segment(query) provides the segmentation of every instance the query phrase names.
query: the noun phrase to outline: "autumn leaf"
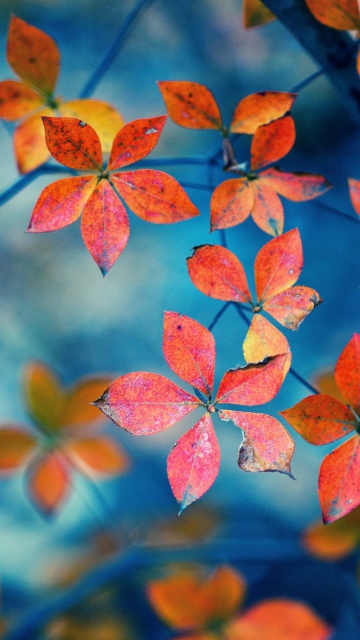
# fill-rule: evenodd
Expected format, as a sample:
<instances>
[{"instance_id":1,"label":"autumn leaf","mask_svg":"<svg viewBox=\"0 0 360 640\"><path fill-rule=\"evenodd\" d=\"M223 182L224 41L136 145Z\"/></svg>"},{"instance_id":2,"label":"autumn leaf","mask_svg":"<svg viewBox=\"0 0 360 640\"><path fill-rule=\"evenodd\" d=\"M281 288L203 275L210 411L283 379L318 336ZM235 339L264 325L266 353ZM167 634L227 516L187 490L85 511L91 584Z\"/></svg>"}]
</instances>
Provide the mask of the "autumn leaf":
<instances>
[{"instance_id":1,"label":"autumn leaf","mask_svg":"<svg viewBox=\"0 0 360 640\"><path fill-rule=\"evenodd\" d=\"M109 152L115 135L124 124L123 118L116 109L105 101L89 98L66 101L54 95L60 68L60 52L54 40L46 33L13 15L10 22L7 44L7 58L10 66L20 79L0 81L0 118L10 121L22 120L16 127L14 133L14 147L19 173L28 173L50 158L49 151L46 145L41 117L50 117L58 115L81 119L95 128L99 135L104 152Z\"/></svg>"},{"instance_id":2,"label":"autumn leaf","mask_svg":"<svg viewBox=\"0 0 360 640\"><path fill-rule=\"evenodd\" d=\"M358 0L306 0L306 3L309 9L315 18L327 26L335 29L344 30L360 30L360 10Z\"/></svg>"},{"instance_id":3,"label":"autumn leaf","mask_svg":"<svg viewBox=\"0 0 360 640\"><path fill-rule=\"evenodd\" d=\"M175 123L181 126L194 129L217 129L222 130L222 121L220 111L216 101L210 90L205 86L196 82L182 81L172 81L166 82L162 81L157 83L162 94L166 107L170 116Z\"/></svg>"},{"instance_id":4,"label":"autumn leaf","mask_svg":"<svg viewBox=\"0 0 360 640\"><path fill-rule=\"evenodd\" d=\"M271 640L305 640L329 640L334 630L314 612L308 605L285 598L275 598L257 603L242 613L229 624L226 630L226 640Z\"/></svg>"},{"instance_id":5,"label":"autumn leaf","mask_svg":"<svg viewBox=\"0 0 360 640\"><path fill-rule=\"evenodd\" d=\"M278 194L294 201L303 201L315 198L323 194L330 188L330 184L320 175L302 172L283 172L277 167L266 168L271 164L275 163L290 151L295 141L295 126L292 117L287 113L254 129L250 152L250 167L247 172L236 164L227 166L227 170L240 176L221 183L213 192L210 205L211 212L210 231L231 227L243 222L251 215L254 221L262 230L271 235L277 236L282 234L284 223L283 207ZM283 97L279 105L291 106L292 94ZM259 120L252 115L250 110L250 124L259 125ZM269 113L275 116L276 110L269 99ZM243 126L241 122L236 126L239 130L248 124L246 118ZM268 113L264 107L264 114ZM249 106L253 106L251 100Z\"/></svg>"},{"instance_id":6,"label":"autumn leaf","mask_svg":"<svg viewBox=\"0 0 360 640\"><path fill-rule=\"evenodd\" d=\"M309 553L324 560L334 561L342 558L356 549L360 541L360 507L357 507L342 518L331 523L325 527L321 521L307 527L301 538L304 545Z\"/></svg>"},{"instance_id":7,"label":"autumn leaf","mask_svg":"<svg viewBox=\"0 0 360 640\"><path fill-rule=\"evenodd\" d=\"M35 433L17 425L0 425L0 474L6 474L17 471L20 467L27 465L25 476L30 497L36 507L46 516L55 515L70 493L73 468L89 476L113 475L125 472L129 466L129 458L114 441L101 435L89 435L88 427L96 427L101 419L101 414L89 402L111 380L104 376L83 378L69 388L64 387L50 368L39 362L31 362L26 367L24 373L24 396L28 412L34 424Z\"/></svg>"},{"instance_id":8,"label":"autumn leaf","mask_svg":"<svg viewBox=\"0 0 360 640\"><path fill-rule=\"evenodd\" d=\"M180 512L210 489L218 474L220 463L220 451L211 418L214 413L219 412L218 403L253 405L264 403L274 398L281 386L287 370L288 354L277 355L257 364L228 370L222 378L215 400L212 399L215 359L215 343L212 335L205 327L191 318L175 312L164 312L163 354L172 371L194 388L195 395L189 394L169 379L156 373L134 372L119 377L109 386L94 404L117 425L135 435L151 435L167 429L197 408L201 408L205 412L192 428L179 438L169 455L167 463L168 478L174 495L180 504ZM252 436L254 441L258 438L257 448L263 457L272 456L273 441L263 435L263 422L275 420L261 414L254 414L252 425ZM291 455L288 438L277 436L278 457L289 464ZM285 464L281 467L274 462L274 469L284 472ZM251 471L265 470L255 464ZM281 450L281 444L285 444L285 451ZM233 412L235 422L237 412Z\"/></svg>"},{"instance_id":9,"label":"autumn leaf","mask_svg":"<svg viewBox=\"0 0 360 640\"><path fill-rule=\"evenodd\" d=\"M259 0L244 0L243 5L243 22L246 29L266 24L274 20L275 18L274 14Z\"/></svg>"},{"instance_id":10,"label":"autumn leaf","mask_svg":"<svg viewBox=\"0 0 360 640\"><path fill-rule=\"evenodd\" d=\"M225 565L217 567L213 574L206 578L189 571L171 575L161 580L150 581L147 586L147 596L156 613L171 627L180 630L200 630L210 625L224 621L234 614L237 608L241 605L245 595L245 581L239 573L230 567Z\"/></svg>"},{"instance_id":11,"label":"autumn leaf","mask_svg":"<svg viewBox=\"0 0 360 640\"><path fill-rule=\"evenodd\" d=\"M301 436L310 443L318 445L327 444L354 432L354 434L325 457L320 468L318 487L319 497L324 523L332 522L344 516L360 504L360 462L359 433L360 425L359 420L360 394L360 334L355 334L343 350L339 357L335 367L335 380L340 392L350 406L331 396L322 393L305 398L292 407L280 413Z\"/></svg>"},{"instance_id":12,"label":"autumn leaf","mask_svg":"<svg viewBox=\"0 0 360 640\"><path fill-rule=\"evenodd\" d=\"M27 232L38 233L58 230L72 223L81 216L81 233L86 246L104 276L113 265L126 246L130 232L128 215L123 202L138 216L150 222L170 224L196 216L199 212L178 182L166 173L160 171L141 169L118 173L119 169L140 159L149 153L157 144L166 120L166 115L153 118L141 119L128 123L117 133L113 142L107 167L103 169L103 158L100 138L90 125L76 118L63 118L43 117L47 147L56 160L68 167L80 171L90 171L93 175L80 176L59 180L45 187L35 205Z\"/></svg>"},{"instance_id":13,"label":"autumn leaf","mask_svg":"<svg viewBox=\"0 0 360 640\"><path fill-rule=\"evenodd\" d=\"M202 292L212 298L234 302L250 309L254 315L243 346L246 361L254 363L261 361L270 356L289 353L287 340L273 327L258 317L260 311L265 311L286 328L296 330L304 319L321 301L319 294L311 288L302 286L293 286L299 278L303 265L303 254L300 234L296 228L284 234L271 240L260 249L255 259L254 268L256 296L252 297L245 272L241 263L230 250L219 245L205 245L195 248L192 256L187 259L188 272L193 284Z\"/></svg>"},{"instance_id":14,"label":"autumn leaf","mask_svg":"<svg viewBox=\"0 0 360 640\"><path fill-rule=\"evenodd\" d=\"M359 216L360 214L360 180L359 180L352 178L348 178L349 195L350 195L351 202L355 211Z\"/></svg>"}]
</instances>

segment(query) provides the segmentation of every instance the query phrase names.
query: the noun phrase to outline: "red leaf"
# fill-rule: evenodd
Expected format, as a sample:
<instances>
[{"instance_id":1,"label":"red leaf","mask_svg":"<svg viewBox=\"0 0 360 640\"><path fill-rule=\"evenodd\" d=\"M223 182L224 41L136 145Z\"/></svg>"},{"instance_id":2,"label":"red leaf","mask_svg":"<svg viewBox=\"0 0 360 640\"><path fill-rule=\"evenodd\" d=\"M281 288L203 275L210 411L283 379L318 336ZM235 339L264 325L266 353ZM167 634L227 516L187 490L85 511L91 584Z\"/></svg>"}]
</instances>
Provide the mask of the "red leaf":
<instances>
[{"instance_id":1,"label":"red leaf","mask_svg":"<svg viewBox=\"0 0 360 640\"><path fill-rule=\"evenodd\" d=\"M238 302L251 302L251 295L249 291L246 275L243 266L235 255L229 250L219 245L203 245L194 249L193 255L187 259L187 263L189 275L194 285L204 294L217 299Z\"/></svg>"},{"instance_id":2,"label":"red leaf","mask_svg":"<svg viewBox=\"0 0 360 640\"><path fill-rule=\"evenodd\" d=\"M281 324L287 328L293 330L297 330L304 319L322 300L318 293L314 289L303 286L295 286L278 294L273 296L263 304L263 309L269 313L273 317Z\"/></svg>"},{"instance_id":3,"label":"red leaf","mask_svg":"<svg viewBox=\"0 0 360 640\"><path fill-rule=\"evenodd\" d=\"M44 105L44 100L39 94L29 87L20 82L13 80L6 80L1 82L0 83L0 118L10 121L13 121L23 117L35 110Z\"/></svg>"},{"instance_id":4,"label":"red leaf","mask_svg":"<svg viewBox=\"0 0 360 640\"><path fill-rule=\"evenodd\" d=\"M111 180L130 209L137 215L148 222L159 224L170 224L194 217L201 214L190 200L185 191L175 179L166 173L160 171L148 169L139 169L139 170L112 175Z\"/></svg>"},{"instance_id":5,"label":"red leaf","mask_svg":"<svg viewBox=\"0 0 360 640\"><path fill-rule=\"evenodd\" d=\"M39 509L46 515L52 515L60 506L66 497L70 488L70 483L69 474L64 458L57 453L46 453L37 459L29 469L29 482L28 487L32 498Z\"/></svg>"},{"instance_id":6,"label":"red leaf","mask_svg":"<svg viewBox=\"0 0 360 640\"><path fill-rule=\"evenodd\" d=\"M93 472L104 475L112 475L122 473L127 470L129 464L129 460L125 453L118 447L114 441L108 438L96 436L98 437L89 437L71 441L66 446L66 452L70 454L77 466L86 473Z\"/></svg>"},{"instance_id":7,"label":"red leaf","mask_svg":"<svg viewBox=\"0 0 360 640\"><path fill-rule=\"evenodd\" d=\"M297 280L301 272L303 264L303 258L301 238L298 229L294 229L284 234L271 240L261 248L256 257L254 267L255 275L256 289L259 301L264 301L292 286Z\"/></svg>"},{"instance_id":8,"label":"red leaf","mask_svg":"<svg viewBox=\"0 0 360 640\"><path fill-rule=\"evenodd\" d=\"M86 204L96 184L96 178L91 176L67 178L56 181L45 187L35 205L27 231L33 233L55 231L64 227L72 223L81 215Z\"/></svg>"},{"instance_id":9,"label":"red leaf","mask_svg":"<svg viewBox=\"0 0 360 640\"><path fill-rule=\"evenodd\" d=\"M341 393L359 415L360 409L360 334L355 333L340 355L336 364L334 372L336 383Z\"/></svg>"},{"instance_id":10,"label":"red leaf","mask_svg":"<svg viewBox=\"0 0 360 640\"><path fill-rule=\"evenodd\" d=\"M2 426L0 430L0 472L1 474L14 471L25 462L35 445L35 438L27 431L16 426L12 427Z\"/></svg>"},{"instance_id":11,"label":"red leaf","mask_svg":"<svg viewBox=\"0 0 360 640\"><path fill-rule=\"evenodd\" d=\"M135 435L149 435L167 429L199 406L199 399L185 392L171 381L158 374L143 372L134 372L117 378L94 404L117 425Z\"/></svg>"},{"instance_id":12,"label":"red leaf","mask_svg":"<svg viewBox=\"0 0 360 640\"><path fill-rule=\"evenodd\" d=\"M129 237L130 229L128 216L124 207L107 180L101 180L97 185L88 199L84 208L81 227L82 236L85 244L104 276L111 268L125 247Z\"/></svg>"},{"instance_id":13,"label":"red leaf","mask_svg":"<svg viewBox=\"0 0 360 640\"><path fill-rule=\"evenodd\" d=\"M214 336L202 325L189 317L173 312L165 312L164 317L163 348L163 354L168 365L177 375L189 384L203 392L207 396L211 396L213 386L216 350Z\"/></svg>"},{"instance_id":14,"label":"red leaf","mask_svg":"<svg viewBox=\"0 0 360 640\"><path fill-rule=\"evenodd\" d=\"M290 115L286 115L282 117L258 128L253 137L251 147L251 170L254 171L261 169L261 168L277 161L287 154L294 145L296 135L294 121Z\"/></svg>"},{"instance_id":15,"label":"red leaf","mask_svg":"<svg viewBox=\"0 0 360 640\"><path fill-rule=\"evenodd\" d=\"M169 455L167 462L168 478L175 497L180 504L180 513L190 504L199 498L212 486L219 472L220 460L220 450L209 413L206 413L195 426L184 434L174 446Z\"/></svg>"},{"instance_id":16,"label":"red leaf","mask_svg":"<svg viewBox=\"0 0 360 640\"><path fill-rule=\"evenodd\" d=\"M275 356L264 363L253 364L228 370L221 381L215 403L221 403L240 404L250 406L263 404L273 399L280 389L283 379L284 368L287 358L287 354Z\"/></svg>"},{"instance_id":17,"label":"red leaf","mask_svg":"<svg viewBox=\"0 0 360 640\"><path fill-rule=\"evenodd\" d=\"M7 59L11 67L25 82L31 84L46 94L52 94L56 84L60 66L60 53L56 44L51 37L39 29L12 14L10 22L7 45Z\"/></svg>"},{"instance_id":18,"label":"red leaf","mask_svg":"<svg viewBox=\"0 0 360 640\"><path fill-rule=\"evenodd\" d=\"M360 180L357 180L352 178L348 178L348 181L349 193L353 208L358 215L360 215Z\"/></svg>"},{"instance_id":19,"label":"red leaf","mask_svg":"<svg viewBox=\"0 0 360 640\"><path fill-rule=\"evenodd\" d=\"M124 121L121 115L113 106L102 100L86 98L74 100L59 104L58 111L61 116L77 118L85 122L95 129L100 139L102 149L104 153L110 152L114 139L118 132L124 125Z\"/></svg>"},{"instance_id":20,"label":"red leaf","mask_svg":"<svg viewBox=\"0 0 360 640\"><path fill-rule=\"evenodd\" d=\"M220 184L214 191L211 198L210 208L211 222L211 231L223 228L231 227L241 223L249 216L254 204L254 193L246 177L227 180Z\"/></svg>"},{"instance_id":21,"label":"red leaf","mask_svg":"<svg viewBox=\"0 0 360 640\"><path fill-rule=\"evenodd\" d=\"M305 0L309 9L313 14L317 20L330 27L341 30L360 30L360 10L358 0Z\"/></svg>"},{"instance_id":22,"label":"red leaf","mask_svg":"<svg viewBox=\"0 0 360 640\"><path fill-rule=\"evenodd\" d=\"M327 444L344 436L355 429L357 425L357 421L351 410L342 403L330 396L323 394L314 394L316 395L306 397L289 409L279 412L285 419L305 440L315 445L320 445Z\"/></svg>"},{"instance_id":23,"label":"red leaf","mask_svg":"<svg viewBox=\"0 0 360 640\"><path fill-rule=\"evenodd\" d=\"M283 598L279 598L263 601L251 607L228 625L226 636L227 640L325 640L329 640L334 630L327 624L308 606L302 603Z\"/></svg>"},{"instance_id":24,"label":"red leaf","mask_svg":"<svg viewBox=\"0 0 360 640\"><path fill-rule=\"evenodd\" d=\"M181 126L194 129L222 129L222 121L219 108L213 95L207 87L201 84L195 82L181 81L170 81L168 82L158 82L159 88L162 94L165 104L170 116L175 123Z\"/></svg>"},{"instance_id":25,"label":"red leaf","mask_svg":"<svg viewBox=\"0 0 360 640\"><path fill-rule=\"evenodd\" d=\"M24 174L33 170L49 159L50 155L46 144L43 123L41 118L53 115L53 111L49 109L43 109L27 117L19 123L14 132L13 142L17 165L20 173Z\"/></svg>"},{"instance_id":26,"label":"red leaf","mask_svg":"<svg viewBox=\"0 0 360 640\"><path fill-rule=\"evenodd\" d=\"M263 183L261 176L259 179L250 182L254 195L254 205L251 212L252 217L257 226L265 232L273 236L277 236L282 233L284 224L284 214L282 204L274 189Z\"/></svg>"},{"instance_id":27,"label":"red leaf","mask_svg":"<svg viewBox=\"0 0 360 640\"><path fill-rule=\"evenodd\" d=\"M283 172L277 167L272 167L261 172L261 181L273 189L278 193L289 200L298 202L313 199L323 194L331 188L330 184L323 176L315 174L302 172Z\"/></svg>"},{"instance_id":28,"label":"red leaf","mask_svg":"<svg viewBox=\"0 0 360 640\"><path fill-rule=\"evenodd\" d=\"M163 128L166 122L167 115L150 118L138 119L125 125L117 134L113 142L107 169L112 171L133 163L148 155L156 145L160 137Z\"/></svg>"},{"instance_id":29,"label":"red leaf","mask_svg":"<svg viewBox=\"0 0 360 640\"><path fill-rule=\"evenodd\" d=\"M243 0L243 17L244 27L247 29L265 24L270 22L274 20L275 18L274 14L259 0Z\"/></svg>"},{"instance_id":30,"label":"red leaf","mask_svg":"<svg viewBox=\"0 0 360 640\"><path fill-rule=\"evenodd\" d=\"M323 519L324 523L328 523L336 520L344 516L360 504L360 437L356 434L343 443L325 457L320 468L318 489Z\"/></svg>"},{"instance_id":31,"label":"red leaf","mask_svg":"<svg viewBox=\"0 0 360 640\"><path fill-rule=\"evenodd\" d=\"M289 367L291 362L291 356L288 342L284 335L277 329L265 318L259 314L255 314L252 320L243 345L244 358L247 363L258 363L272 356L289 353Z\"/></svg>"},{"instance_id":32,"label":"red leaf","mask_svg":"<svg viewBox=\"0 0 360 640\"><path fill-rule=\"evenodd\" d=\"M102 171L102 154L99 136L91 126L76 118L56 117L43 117L46 141L49 151L56 160L68 167L80 170Z\"/></svg>"},{"instance_id":33,"label":"red leaf","mask_svg":"<svg viewBox=\"0 0 360 640\"><path fill-rule=\"evenodd\" d=\"M239 102L234 112L230 129L234 133L239 133L254 134L257 128L283 116L290 110L297 95L298 94L292 93L269 91L263 91L247 96ZM244 15L249 8L244 6ZM262 8L266 11L265 7Z\"/></svg>"},{"instance_id":34,"label":"red leaf","mask_svg":"<svg viewBox=\"0 0 360 640\"><path fill-rule=\"evenodd\" d=\"M257 472L276 471L292 476L290 467L290 463L294 450L295 445L291 437L278 420L268 415L256 413L220 410L219 415L220 419L226 421L230 420L244 432L244 439L239 448L238 465L242 470L250 472Z\"/></svg>"}]
</instances>

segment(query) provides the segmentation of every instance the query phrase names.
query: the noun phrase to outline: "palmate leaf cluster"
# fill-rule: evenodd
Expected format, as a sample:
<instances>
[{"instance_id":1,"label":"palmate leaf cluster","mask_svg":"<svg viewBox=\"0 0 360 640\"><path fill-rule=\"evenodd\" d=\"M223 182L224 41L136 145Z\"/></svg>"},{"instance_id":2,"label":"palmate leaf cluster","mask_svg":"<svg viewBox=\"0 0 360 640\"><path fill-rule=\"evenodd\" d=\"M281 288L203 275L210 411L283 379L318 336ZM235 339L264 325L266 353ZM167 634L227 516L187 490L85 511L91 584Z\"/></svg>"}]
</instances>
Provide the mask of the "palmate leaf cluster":
<instances>
[{"instance_id":1,"label":"palmate leaf cluster","mask_svg":"<svg viewBox=\"0 0 360 640\"><path fill-rule=\"evenodd\" d=\"M155 149L169 116L181 128L218 130L222 143L225 173L233 175L216 186L211 196L209 228L213 232L243 224L250 216L261 230L271 236L254 258L255 296L251 293L242 262L223 244L199 244L187 261L190 280L205 295L254 314L242 346L246 365L225 371L214 397L215 341L210 331L192 318L172 310L164 314L163 353L169 368L193 389L187 392L163 375L146 372L125 373L92 397L93 404L122 428L136 435L150 435L165 430L196 409L203 409L203 416L180 438L168 456L168 482L182 510L203 495L213 484L220 469L220 450L212 419L215 413L223 421L230 421L242 431L237 465L247 472L276 471L291 476L290 464L295 445L280 421L269 415L219 406L231 405L251 407L269 402L278 392L291 366L291 349L283 333L263 316L263 311L283 327L295 330L321 301L318 291L298 283L303 265L302 242L297 228L284 232L285 221L281 197L300 203L323 195L331 186L324 176L302 171L284 171L276 165L295 145L296 127L290 112L297 95L292 92L263 91L246 96L236 104L229 127L224 124L218 103L207 86L191 81L159 81L159 87L168 113L126 122L112 105L88 99L64 100L54 95L60 68L60 51L51 37L14 15L10 23L7 48L7 60L18 78L0 82L0 118L17 123L14 133L14 150L20 173L29 173L52 158L69 170L70 176L51 183L40 193L27 226L30 233L53 232L81 219L81 234L86 246L104 276L108 273L126 246L130 235L129 210L149 223L170 224L188 220L201 214L178 181L166 172L135 166ZM351 408L332 399L325 401L321 394L304 400L301 406L280 413L308 441L317 444L329 442L352 430L355 434L324 460L320 473L319 492L324 522L343 516L360 503L358 441L360 400L356 395L360 367L358 337L353 337L339 360L336 371L338 385ZM76 454L97 472L116 473L126 469L126 457L108 440L68 443L66 405L59 403L64 414L54 427L51 414L40 420L38 407L35 422L41 433L40 451L30 463L29 487L32 497L44 511L54 512L68 491L69 479L67 460ZM0 430L3 447L1 470L7 473L28 460L36 444L36 437L15 425ZM273 18L258 1L245 3L245 21L249 27ZM329 24L339 19L332 7L307 0L314 17ZM240 135L251 136L249 161L236 160L234 140ZM349 14L339 28L358 28L360 23L351 2L342 2ZM349 189L355 211L359 213L359 181L349 177ZM92 452L97 445L102 451L104 465L100 468ZM55 491L47 496L45 489L49 476ZM343 373L352 365L351 376ZM60 446L65 426L66 438ZM50 389L45 384L44 398ZM318 432L320 422L325 430Z\"/></svg>"}]
</instances>

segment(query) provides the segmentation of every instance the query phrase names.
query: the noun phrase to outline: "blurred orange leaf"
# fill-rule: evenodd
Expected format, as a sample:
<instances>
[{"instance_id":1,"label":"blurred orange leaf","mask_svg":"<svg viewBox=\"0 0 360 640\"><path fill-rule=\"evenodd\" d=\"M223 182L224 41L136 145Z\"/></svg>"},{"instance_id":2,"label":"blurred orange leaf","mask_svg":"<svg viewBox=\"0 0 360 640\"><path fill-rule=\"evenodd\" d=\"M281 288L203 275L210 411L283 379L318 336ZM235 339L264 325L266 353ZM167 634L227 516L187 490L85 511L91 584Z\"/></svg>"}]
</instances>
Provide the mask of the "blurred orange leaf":
<instances>
[{"instance_id":1,"label":"blurred orange leaf","mask_svg":"<svg viewBox=\"0 0 360 640\"><path fill-rule=\"evenodd\" d=\"M76 466L86 472L94 472L105 475L112 475L122 473L128 469L129 465L129 460L126 454L117 446L113 440L105 437L96 436L84 438L77 440L74 439L67 444L65 449L75 460Z\"/></svg>"},{"instance_id":2,"label":"blurred orange leaf","mask_svg":"<svg viewBox=\"0 0 360 640\"><path fill-rule=\"evenodd\" d=\"M70 475L68 466L65 458L57 452L53 453L43 453L43 455L33 460L28 470L28 488L32 499L40 510L46 515L51 515L57 510L65 499L70 489Z\"/></svg>"},{"instance_id":3,"label":"blurred orange leaf","mask_svg":"<svg viewBox=\"0 0 360 640\"><path fill-rule=\"evenodd\" d=\"M206 626L223 621L233 615L244 599L245 593L245 581L239 573L227 566L219 566L209 578L203 579L193 573L184 573L170 576L162 580L152 581L147 584L147 594L151 604L159 616L170 626L176 629L200 629Z\"/></svg>"},{"instance_id":4,"label":"blurred orange leaf","mask_svg":"<svg viewBox=\"0 0 360 640\"><path fill-rule=\"evenodd\" d=\"M358 0L306 0L306 3L309 9L316 19L328 26L335 29L344 30L360 30L360 9Z\"/></svg>"},{"instance_id":5,"label":"blurred orange leaf","mask_svg":"<svg viewBox=\"0 0 360 640\"><path fill-rule=\"evenodd\" d=\"M310 553L322 559L331 561L340 559L354 550L358 545L360 541L360 507L359 506L339 520L335 521L324 527L322 522L316 523L308 527L302 535L302 542Z\"/></svg>"},{"instance_id":6,"label":"blurred orange leaf","mask_svg":"<svg viewBox=\"0 0 360 640\"><path fill-rule=\"evenodd\" d=\"M225 640L271 640L328 640L333 631L331 627L322 620L308 605L298 602L283 598L278 598L261 602L253 606L238 617L226 628Z\"/></svg>"},{"instance_id":7,"label":"blurred orange leaf","mask_svg":"<svg viewBox=\"0 0 360 640\"><path fill-rule=\"evenodd\" d=\"M0 430L0 473L4 473L14 471L25 462L35 445L36 440L32 434L25 430L21 429L16 425L12 426L2 426Z\"/></svg>"}]
</instances>

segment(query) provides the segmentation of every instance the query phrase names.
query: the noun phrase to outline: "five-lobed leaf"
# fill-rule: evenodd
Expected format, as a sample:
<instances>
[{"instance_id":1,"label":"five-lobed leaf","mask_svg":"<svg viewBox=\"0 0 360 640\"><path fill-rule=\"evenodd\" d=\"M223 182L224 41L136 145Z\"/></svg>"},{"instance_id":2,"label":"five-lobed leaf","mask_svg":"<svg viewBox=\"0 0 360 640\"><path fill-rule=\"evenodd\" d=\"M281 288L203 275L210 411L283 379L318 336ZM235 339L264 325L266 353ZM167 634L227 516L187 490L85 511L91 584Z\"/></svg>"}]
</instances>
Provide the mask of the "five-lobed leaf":
<instances>
[{"instance_id":1,"label":"five-lobed leaf","mask_svg":"<svg viewBox=\"0 0 360 640\"><path fill-rule=\"evenodd\" d=\"M213 387L216 351L214 338L209 330L195 320L181 314L173 312L164 312L163 353L168 365L177 375L191 386L195 387L207 396L211 396Z\"/></svg>"},{"instance_id":2,"label":"five-lobed leaf","mask_svg":"<svg viewBox=\"0 0 360 640\"><path fill-rule=\"evenodd\" d=\"M7 45L7 59L10 65L17 75L28 84L32 85L47 95L51 95L55 87L60 67L60 53L56 44L53 39L41 30L31 25L13 14L10 21Z\"/></svg>"},{"instance_id":3,"label":"five-lobed leaf","mask_svg":"<svg viewBox=\"0 0 360 640\"><path fill-rule=\"evenodd\" d=\"M276 471L291 476L290 462L294 451L294 443L291 437L278 420L271 416L257 413L233 411L229 410L220 410L219 415L220 419L226 421L230 420L237 426L241 428L244 433L243 441L240 445L238 457L238 464L241 469L248 472L272 472Z\"/></svg>"},{"instance_id":4,"label":"five-lobed leaf","mask_svg":"<svg viewBox=\"0 0 360 640\"><path fill-rule=\"evenodd\" d=\"M222 129L222 121L220 111L216 101L210 90L204 85L195 82L185 81L163 81L157 83L162 94L165 104L170 116L175 123L186 128L197 129Z\"/></svg>"},{"instance_id":5,"label":"five-lobed leaf","mask_svg":"<svg viewBox=\"0 0 360 640\"><path fill-rule=\"evenodd\" d=\"M254 134L259 126L265 125L284 116L291 108L297 95L293 93L270 91L264 91L248 95L239 102L234 111L230 127L231 132L236 133Z\"/></svg>"},{"instance_id":6,"label":"five-lobed leaf","mask_svg":"<svg viewBox=\"0 0 360 640\"><path fill-rule=\"evenodd\" d=\"M200 420L177 441L170 453L167 460L167 471L170 485L175 497L180 504L180 512L193 502L202 496L213 484L218 474L220 466L220 449L209 413L206 413Z\"/></svg>"},{"instance_id":7,"label":"five-lobed leaf","mask_svg":"<svg viewBox=\"0 0 360 640\"><path fill-rule=\"evenodd\" d=\"M196 408L199 404L199 400L183 390L171 381L161 375L147 372L133 372L117 378L94 404L117 424L134 435L149 435L167 429Z\"/></svg>"}]
</instances>

